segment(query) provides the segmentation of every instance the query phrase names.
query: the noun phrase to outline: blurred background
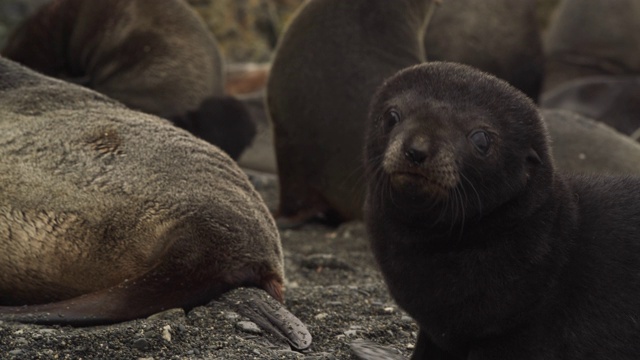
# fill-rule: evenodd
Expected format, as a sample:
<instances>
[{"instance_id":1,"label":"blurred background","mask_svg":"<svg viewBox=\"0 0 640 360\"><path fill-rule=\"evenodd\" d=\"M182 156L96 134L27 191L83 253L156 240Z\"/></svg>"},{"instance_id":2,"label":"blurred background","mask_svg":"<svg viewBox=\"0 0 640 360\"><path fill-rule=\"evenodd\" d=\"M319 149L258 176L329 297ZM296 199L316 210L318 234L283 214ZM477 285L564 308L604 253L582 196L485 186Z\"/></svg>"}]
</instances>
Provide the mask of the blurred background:
<instances>
[{"instance_id":1,"label":"blurred background","mask_svg":"<svg viewBox=\"0 0 640 360\"><path fill-rule=\"evenodd\" d=\"M309 0L185 0L201 15L219 42L221 46L228 63L258 62L257 63L269 62L278 38L287 22L301 4ZM0 0L0 48L3 47L8 33L28 15L43 4L52 0ZM538 0L538 13L540 22L544 30L551 13L560 0Z\"/></svg>"}]
</instances>

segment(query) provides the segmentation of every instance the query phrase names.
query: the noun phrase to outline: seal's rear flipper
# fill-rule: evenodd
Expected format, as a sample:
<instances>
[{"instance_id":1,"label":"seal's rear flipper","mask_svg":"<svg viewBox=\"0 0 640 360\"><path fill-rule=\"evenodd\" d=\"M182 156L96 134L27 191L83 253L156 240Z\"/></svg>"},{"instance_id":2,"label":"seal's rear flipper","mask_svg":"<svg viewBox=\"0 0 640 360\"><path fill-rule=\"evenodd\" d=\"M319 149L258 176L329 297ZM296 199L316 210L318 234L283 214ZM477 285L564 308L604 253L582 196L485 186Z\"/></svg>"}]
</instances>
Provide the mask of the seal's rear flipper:
<instances>
[{"instance_id":1,"label":"seal's rear flipper","mask_svg":"<svg viewBox=\"0 0 640 360\"><path fill-rule=\"evenodd\" d=\"M312 342L312 337L305 325L296 316L291 313L281 304L277 302L263 291L258 289L242 288L229 292L222 296L221 301L226 303L238 313L248 318L266 331L278 338L287 342L295 350L301 351L309 348Z\"/></svg>"},{"instance_id":2,"label":"seal's rear flipper","mask_svg":"<svg viewBox=\"0 0 640 360\"><path fill-rule=\"evenodd\" d=\"M184 129L204 140L219 147L236 161L242 153L252 142L257 132L257 125L244 104L239 100L231 96L220 96L206 98L197 110L191 111L186 114L169 118L175 125Z\"/></svg>"}]
</instances>

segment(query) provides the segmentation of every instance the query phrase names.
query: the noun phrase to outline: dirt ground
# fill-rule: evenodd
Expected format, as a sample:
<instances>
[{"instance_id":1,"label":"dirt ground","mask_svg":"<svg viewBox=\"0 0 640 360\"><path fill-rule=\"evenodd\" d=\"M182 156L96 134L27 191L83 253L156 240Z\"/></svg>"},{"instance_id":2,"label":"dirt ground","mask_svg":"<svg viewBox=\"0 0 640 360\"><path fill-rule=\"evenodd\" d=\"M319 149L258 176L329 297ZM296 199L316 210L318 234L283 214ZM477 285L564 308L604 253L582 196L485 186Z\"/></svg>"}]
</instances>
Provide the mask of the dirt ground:
<instances>
[{"instance_id":1,"label":"dirt ground","mask_svg":"<svg viewBox=\"0 0 640 360\"><path fill-rule=\"evenodd\" d=\"M244 297L247 290L241 289L205 306L195 308L187 314L178 308L149 318L114 325L83 328L26 325L0 321L0 359L232 359L356 359L349 345L360 338L398 350L399 356L409 356L417 334L417 328L412 320L398 308L388 294L368 247L363 223L346 223L337 229L316 225L281 232L285 258L286 282L286 307L306 325L313 338L311 347L303 351L294 351L288 343L255 326L237 312L233 302ZM275 208L277 200L277 181L274 175L252 173L252 180L270 207Z\"/></svg>"}]
</instances>

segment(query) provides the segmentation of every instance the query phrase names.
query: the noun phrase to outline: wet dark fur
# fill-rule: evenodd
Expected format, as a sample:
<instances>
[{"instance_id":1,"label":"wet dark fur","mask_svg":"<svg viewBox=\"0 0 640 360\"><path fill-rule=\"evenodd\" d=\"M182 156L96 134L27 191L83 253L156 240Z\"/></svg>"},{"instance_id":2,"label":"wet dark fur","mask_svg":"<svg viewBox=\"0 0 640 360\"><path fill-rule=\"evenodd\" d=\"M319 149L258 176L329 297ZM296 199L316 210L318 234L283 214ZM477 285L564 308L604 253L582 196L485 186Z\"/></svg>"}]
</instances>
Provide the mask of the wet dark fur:
<instances>
[{"instance_id":1,"label":"wet dark fur","mask_svg":"<svg viewBox=\"0 0 640 360\"><path fill-rule=\"evenodd\" d=\"M408 69L388 80L375 96L371 108L365 153L366 176L368 180L365 216L373 250L392 294L400 306L415 318L421 328L413 359L636 359L640 350L640 200L639 178L568 176L556 173L550 154L547 132L534 104L521 93L503 81L463 65L432 63ZM399 135L402 139L405 153L420 146L425 155L422 163L399 160L398 168L413 171L429 166L429 161L445 148L451 149L460 179L446 196L441 196L425 178L414 177L403 183L383 171L382 164L389 145ZM489 150L484 156L472 143L470 135L480 128L489 134ZM389 108L395 108L402 116L396 126L389 118ZM443 176L433 172L425 175L435 180Z\"/></svg>"},{"instance_id":2,"label":"wet dark fur","mask_svg":"<svg viewBox=\"0 0 640 360\"><path fill-rule=\"evenodd\" d=\"M255 134L255 124L240 102L231 103L233 99L221 101L212 107L210 98L224 98L224 65L217 42L202 20L182 0L52 0L27 19L10 35L2 55L47 75L85 86L122 102L130 108L172 120L190 118L188 130L195 130L194 134L217 145L237 159L242 150L250 144Z\"/></svg>"}]
</instances>

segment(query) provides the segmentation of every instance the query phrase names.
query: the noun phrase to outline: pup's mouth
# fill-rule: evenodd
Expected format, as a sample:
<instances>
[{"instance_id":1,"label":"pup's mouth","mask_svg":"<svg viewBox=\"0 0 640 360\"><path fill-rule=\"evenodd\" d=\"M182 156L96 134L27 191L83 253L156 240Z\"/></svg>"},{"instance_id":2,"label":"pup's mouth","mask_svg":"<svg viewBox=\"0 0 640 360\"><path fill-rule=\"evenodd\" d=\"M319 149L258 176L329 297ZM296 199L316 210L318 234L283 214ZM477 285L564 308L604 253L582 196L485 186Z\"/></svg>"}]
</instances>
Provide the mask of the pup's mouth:
<instances>
[{"instance_id":1,"label":"pup's mouth","mask_svg":"<svg viewBox=\"0 0 640 360\"><path fill-rule=\"evenodd\" d=\"M436 198L447 198L450 189L440 182L435 178L419 171L413 171L404 169L400 171L395 171L389 175L393 187L397 190L404 193L411 193L415 195L421 194Z\"/></svg>"}]
</instances>

